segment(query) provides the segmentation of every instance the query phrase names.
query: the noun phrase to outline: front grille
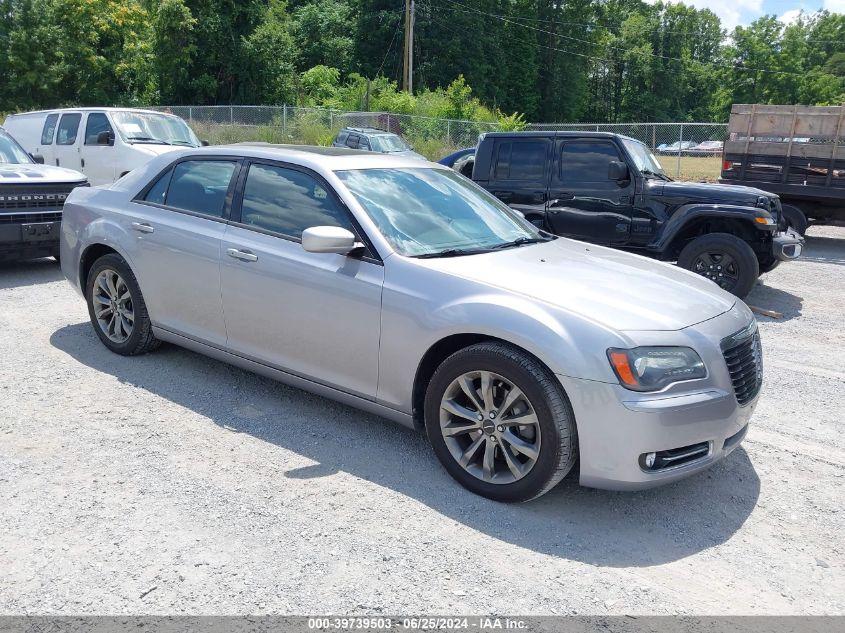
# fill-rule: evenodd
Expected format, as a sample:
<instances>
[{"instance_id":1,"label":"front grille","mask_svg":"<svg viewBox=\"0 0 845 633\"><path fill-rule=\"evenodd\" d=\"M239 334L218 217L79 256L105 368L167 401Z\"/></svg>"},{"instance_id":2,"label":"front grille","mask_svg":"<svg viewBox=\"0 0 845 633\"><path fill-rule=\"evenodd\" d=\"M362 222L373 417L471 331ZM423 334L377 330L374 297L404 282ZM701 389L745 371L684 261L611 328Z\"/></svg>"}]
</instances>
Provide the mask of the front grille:
<instances>
[{"instance_id":1,"label":"front grille","mask_svg":"<svg viewBox=\"0 0 845 633\"><path fill-rule=\"evenodd\" d=\"M744 405L751 401L758 394L762 384L763 370L762 348L756 322L728 337L722 341L721 346L738 403Z\"/></svg>"},{"instance_id":2,"label":"front grille","mask_svg":"<svg viewBox=\"0 0 845 633\"><path fill-rule=\"evenodd\" d=\"M68 195L80 183L56 184L49 184L5 185L0 181L0 211L7 210L61 210Z\"/></svg>"},{"instance_id":3,"label":"front grille","mask_svg":"<svg viewBox=\"0 0 845 633\"><path fill-rule=\"evenodd\" d=\"M0 214L0 225L5 224L27 224L34 223L57 222L62 220L62 212L49 212L46 213Z\"/></svg>"}]
</instances>

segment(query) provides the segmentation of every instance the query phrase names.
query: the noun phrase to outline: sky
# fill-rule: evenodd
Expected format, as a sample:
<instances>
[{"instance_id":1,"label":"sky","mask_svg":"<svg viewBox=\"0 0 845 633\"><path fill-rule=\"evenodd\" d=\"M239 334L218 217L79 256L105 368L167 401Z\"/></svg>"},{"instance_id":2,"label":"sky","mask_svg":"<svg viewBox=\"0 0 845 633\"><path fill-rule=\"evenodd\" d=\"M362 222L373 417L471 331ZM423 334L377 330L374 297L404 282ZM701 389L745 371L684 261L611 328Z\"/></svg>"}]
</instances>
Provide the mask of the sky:
<instances>
[{"instance_id":1,"label":"sky","mask_svg":"<svg viewBox=\"0 0 845 633\"><path fill-rule=\"evenodd\" d=\"M698 8L709 8L720 17L724 28L731 30L738 25L746 25L764 15L777 15L782 21L787 22L793 21L802 9L807 12L813 12L823 8L835 13L845 13L845 0L683 0L685 4L692 5Z\"/></svg>"}]
</instances>

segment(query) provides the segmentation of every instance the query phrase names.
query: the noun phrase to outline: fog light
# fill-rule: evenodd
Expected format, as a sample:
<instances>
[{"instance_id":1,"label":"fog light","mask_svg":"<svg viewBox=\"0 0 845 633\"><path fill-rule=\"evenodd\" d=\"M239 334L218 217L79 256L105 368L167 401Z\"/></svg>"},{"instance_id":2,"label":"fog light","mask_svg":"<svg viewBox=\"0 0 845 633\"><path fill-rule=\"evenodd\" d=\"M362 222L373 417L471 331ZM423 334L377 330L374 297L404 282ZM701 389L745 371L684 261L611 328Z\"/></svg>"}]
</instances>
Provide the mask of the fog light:
<instances>
[{"instance_id":1,"label":"fog light","mask_svg":"<svg viewBox=\"0 0 845 633\"><path fill-rule=\"evenodd\" d=\"M653 452L649 453L645 456L645 464L647 468L652 468L655 462L656 458L656 453Z\"/></svg>"}]
</instances>

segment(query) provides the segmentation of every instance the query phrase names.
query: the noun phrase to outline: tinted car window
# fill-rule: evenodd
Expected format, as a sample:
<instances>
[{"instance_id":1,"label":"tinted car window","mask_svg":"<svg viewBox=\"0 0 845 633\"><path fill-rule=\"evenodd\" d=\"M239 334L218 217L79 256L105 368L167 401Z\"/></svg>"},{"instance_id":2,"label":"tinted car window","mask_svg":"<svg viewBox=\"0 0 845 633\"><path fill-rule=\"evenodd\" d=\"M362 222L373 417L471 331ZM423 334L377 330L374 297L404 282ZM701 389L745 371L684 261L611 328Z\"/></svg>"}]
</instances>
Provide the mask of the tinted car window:
<instances>
[{"instance_id":1,"label":"tinted car window","mask_svg":"<svg viewBox=\"0 0 845 633\"><path fill-rule=\"evenodd\" d=\"M359 143L359 147L360 149L371 150L371 148L369 140L365 137L361 137Z\"/></svg>"},{"instance_id":2,"label":"tinted car window","mask_svg":"<svg viewBox=\"0 0 845 633\"><path fill-rule=\"evenodd\" d=\"M81 118L81 113L70 113L62 115L58 128L56 142L57 145L72 145L75 143Z\"/></svg>"},{"instance_id":3,"label":"tinted car window","mask_svg":"<svg viewBox=\"0 0 845 633\"><path fill-rule=\"evenodd\" d=\"M357 149L359 145L359 136L354 134L350 134L346 141L346 147Z\"/></svg>"},{"instance_id":4,"label":"tinted car window","mask_svg":"<svg viewBox=\"0 0 845 633\"><path fill-rule=\"evenodd\" d=\"M542 142L506 142L499 145L494 173L495 179L506 180L542 180L545 172L547 143Z\"/></svg>"},{"instance_id":5,"label":"tinted car window","mask_svg":"<svg viewBox=\"0 0 845 633\"><path fill-rule=\"evenodd\" d=\"M222 217L225 199L237 163L232 161L195 160L178 163L173 169L164 202L167 206L215 217Z\"/></svg>"},{"instance_id":6,"label":"tinted car window","mask_svg":"<svg viewBox=\"0 0 845 633\"><path fill-rule=\"evenodd\" d=\"M306 228L318 226L335 226L354 230L344 208L324 186L308 174L295 170L270 165L252 164L249 169L244 189L241 217L241 223L299 239Z\"/></svg>"},{"instance_id":7,"label":"tinted car window","mask_svg":"<svg viewBox=\"0 0 845 633\"><path fill-rule=\"evenodd\" d=\"M47 145L52 144L56 126L56 124L59 115L54 113L47 116L45 120L44 126L42 131L41 142L42 145Z\"/></svg>"},{"instance_id":8,"label":"tinted car window","mask_svg":"<svg viewBox=\"0 0 845 633\"><path fill-rule=\"evenodd\" d=\"M348 132L344 131L340 132L336 140L336 142L342 145L346 140L349 134Z\"/></svg>"},{"instance_id":9,"label":"tinted car window","mask_svg":"<svg viewBox=\"0 0 845 633\"><path fill-rule=\"evenodd\" d=\"M144 197L144 200L158 204L164 205L168 187L172 176L173 170L172 168L162 175Z\"/></svg>"},{"instance_id":10,"label":"tinted car window","mask_svg":"<svg viewBox=\"0 0 845 633\"><path fill-rule=\"evenodd\" d=\"M597 182L608 183L608 170L610 161L620 161L620 156L616 148L612 143L584 141L565 143L562 152L561 170L563 182Z\"/></svg>"},{"instance_id":11,"label":"tinted car window","mask_svg":"<svg viewBox=\"0 0 845 633\"><path fill-rule=\"evenodd\" d=\"M97 138L100 132L113 132L112 127L104 113L89 113L86 123L85 140L85 145L97 145Z\"/></svg>"}]
</instances>

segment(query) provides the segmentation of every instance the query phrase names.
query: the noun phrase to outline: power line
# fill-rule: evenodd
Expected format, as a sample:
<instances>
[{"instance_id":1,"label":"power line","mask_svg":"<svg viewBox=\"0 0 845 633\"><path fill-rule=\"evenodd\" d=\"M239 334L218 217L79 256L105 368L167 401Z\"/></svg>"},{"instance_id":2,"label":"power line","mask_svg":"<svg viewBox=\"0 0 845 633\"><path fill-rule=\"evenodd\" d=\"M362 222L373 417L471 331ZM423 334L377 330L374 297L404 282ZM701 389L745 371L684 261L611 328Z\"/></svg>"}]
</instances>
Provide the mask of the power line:
<instances>
[{"instance_id":1,"label":"power line","mask_svg":"<svg viewBox=\"0 0 845 633\"><path fill-rule=\"evenodd\" d=\"M397 22L397 25L395 29L389 45L383 59L377 72L375 77L378 77L389 55L392 48L402 22L400 18ZM401 18L401 13L399 17Z\"/></svg>"},{"instance_id":2,"label":"power line","mask_svg":"<svg viewBox=\"0 0 845 633\"><path fill-rule=\"evenodd\" d=\"M465 13L472 12L486 17L490 17L527 29L584 44L596 46L596 42L573 37L519 23L510 18L500 16L472 8L452 0L444 0L450 4L465 8ZM721 68L731 68L744 71L783 75L804 76L804 73L753 68L740 65L726 64L715 62L705 62L693 59L685 59L662 55L652 52L646 54L653 57L685 63L690 62L706 66ZM601 61L608 62L609 60L570 51L560 50L570 54L585 57L589 57ZM609 48L629 52L623 47L609 46ZM552 50L559 50L552 47L547 47L537 44L538 46ZM441 9L451 9L441 5Z\"/></svg>"}]
</instances>

